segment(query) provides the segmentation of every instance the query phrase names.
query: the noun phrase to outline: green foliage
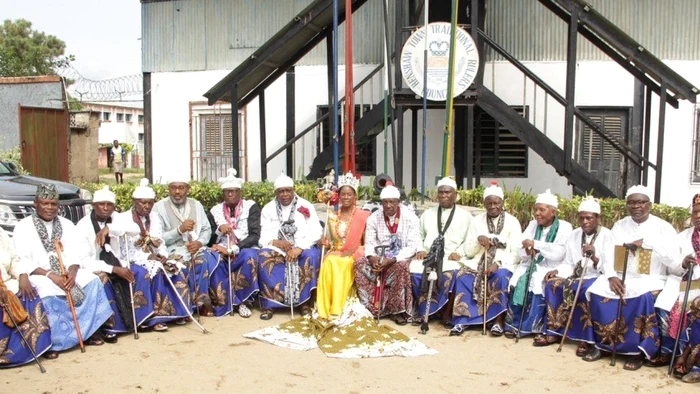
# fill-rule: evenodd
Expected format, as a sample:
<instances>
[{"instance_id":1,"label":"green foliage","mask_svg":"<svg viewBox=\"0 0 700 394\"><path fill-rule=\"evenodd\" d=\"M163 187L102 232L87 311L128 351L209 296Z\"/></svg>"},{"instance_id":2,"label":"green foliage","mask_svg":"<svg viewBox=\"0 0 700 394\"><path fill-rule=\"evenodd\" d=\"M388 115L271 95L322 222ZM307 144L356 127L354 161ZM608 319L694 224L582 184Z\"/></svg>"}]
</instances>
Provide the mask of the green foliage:
<instances>
[{"instance_id":1,"label":"green foliage","mask_svg":"<svg viewBox=\"0 0 700 394\"><path fill-rule=\"evenodd\" d=\"M16 166L19 173L26 175L30 173L22 167L21 160L21 151L19 146L18 146L11 149L0 152L0 161L12 163Z\"/></svg>"},{"instance_id":2,"label":"green foliage","mask_svg":"<svg viewBox=\"0 0 700 394\"><path fill-rule=\"evenodd\" d=\"M533 217L536 195L524 192L518 186L510 190L505 190L505 210L516 217L524 229ZM224 199L218 183L193 181L190 185L190 197L198 199L207 210ZM651 213L667 221L679 231L687 227L690 214L688 208L674 207L662 204L653 204ZM609 228L616 222L627 215L625 200L608 198L599 200L601 207L601 224ZM243 198L255 201L261 207L271 201L274 197L274 187L272 183L266 182L247 182L243 188ZM571 223L574 227L578 227L578 207L582 199L582 196L575 196L570 199L559 198L558 217ZM112 185L111 189L117 196L117 209L121 211L129 209L132 203L131 196L137 184ZM483 208L483 193L484 189L481 185L479 188L468 190L458 190L458 204ZM295 184L295 191L301 197L314 203L318 202L317 197L318 183L305 181ZM152 185L155 191L157 200L164 198L168 195L167 185ZM102 184L89 183L80 186L92 192L101 188ZM358 192L359 198L363 199L370 194L370 188L361 186ZM437 200L435 190L429 190L428 194L431 201ZM416 191L412 191L407 195L420 200L420 194Z\"/></svg>"},{"instance_id":3,"label":"green foliage","mask_svg":"<svg viewBox=\"0 0 700 394\"><path fill-rule=\"evenodd\" d=\"M54 75L57 69L67 66L75 59L73 55L65 55L66 43L54 36L46 34L32 29L32 23L24 19L19 19L15 21L7 20L0 26L0 77L21 76Z\"/></svg>"}]
</instances>

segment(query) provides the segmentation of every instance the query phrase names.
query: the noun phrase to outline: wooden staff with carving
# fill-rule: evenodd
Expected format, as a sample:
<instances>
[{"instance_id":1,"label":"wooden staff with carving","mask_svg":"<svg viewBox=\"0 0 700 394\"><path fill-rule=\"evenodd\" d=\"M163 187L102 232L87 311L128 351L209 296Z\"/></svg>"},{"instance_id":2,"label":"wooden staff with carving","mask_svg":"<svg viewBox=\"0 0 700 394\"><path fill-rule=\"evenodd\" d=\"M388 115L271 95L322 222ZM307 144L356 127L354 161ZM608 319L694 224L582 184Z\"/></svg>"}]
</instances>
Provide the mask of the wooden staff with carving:
<instances>
[{"instance_id":1,"label":"wooden staff with carving","mask_svg":"<svg viewBox=\"0 0 700 394\"><path fill-rule=\"evenodd\" d=\"M74 324L81 353L85 353L85 347L83 341L81 330L79 325L76 313L70 290L65 290L67 300L72 316ZM66 270L64 266L61 253L64 248L59 240L55 240L55 250L56 252L60 270L63 277L67 277Z\"/></svg>"}]
</instances>

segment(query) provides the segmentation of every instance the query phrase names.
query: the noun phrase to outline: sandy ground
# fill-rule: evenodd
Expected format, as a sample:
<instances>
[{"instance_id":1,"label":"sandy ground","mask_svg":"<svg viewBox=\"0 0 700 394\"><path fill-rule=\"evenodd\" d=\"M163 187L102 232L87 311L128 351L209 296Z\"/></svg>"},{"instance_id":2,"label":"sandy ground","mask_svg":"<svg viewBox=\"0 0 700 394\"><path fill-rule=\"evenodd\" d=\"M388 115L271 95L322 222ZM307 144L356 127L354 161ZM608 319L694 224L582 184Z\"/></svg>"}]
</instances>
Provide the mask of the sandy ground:
<instances>
[{"instance_id":1,"label":"sandy ground","mask_svg":"<svg viewBox=\"0 0 700 394\"><path fill-rule=\"evenodd\" d=\"M400 327L401 331L420 340L439 351L439 355L422 357L343 360L328 358L318 350L304 352L287 349L243 338L242 334L286 321L289 313L279 313L269 322L260 321L257 311L251 319L238 317L203 318L202 322L211 333L203 335L193 323L183 327L171 327L167 333L143 333L137 341L130 335L121 336L117 344L88 348L84 355L77 349L62 353L57 360L41 360L48 372L42 375L34 364L7 370L0 370L0 393L106 393L121 392L144 393L171 392L175 393L242 392L338 392L351 393L376 392L476 392L544 393L613 392L697 393L699 388L667 377L663 368L644 368L636 372L623 371L621 362L611 368L607 359L594 363L586 363L576 358L574 345L568 345L558 354L554 346L542 349L533 347L528 337L518 343L504 338L482 337L480 330L467 332L461 337L448 337L448 332L435 322L426 336L421 336L415 326Z\"/></svg>"}]
</instances>

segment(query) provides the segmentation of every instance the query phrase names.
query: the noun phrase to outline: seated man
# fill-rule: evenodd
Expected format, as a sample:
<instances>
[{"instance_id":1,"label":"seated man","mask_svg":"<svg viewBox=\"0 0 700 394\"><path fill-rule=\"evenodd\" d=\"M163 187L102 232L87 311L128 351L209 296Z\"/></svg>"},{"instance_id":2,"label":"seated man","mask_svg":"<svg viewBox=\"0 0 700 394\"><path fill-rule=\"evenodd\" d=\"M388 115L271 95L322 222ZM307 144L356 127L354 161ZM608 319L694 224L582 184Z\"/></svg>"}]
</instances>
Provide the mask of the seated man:
<instances>
[{"instance_id":1,"label":"seated man","mask_svg":"<svg viewBox=\"0 0 700 394\"><path fill-rule=\"evenodd\" d=\"M616 222L612 229L616 245L634 245L636 251L629 251L626 280L624 284L621 280L622 273L617 273L612 260L604 268L605 276L597 279L587 292L590 302L591 317L595 332L596 345L583 360L594 361L601 357L601 351L610 352L614 342L618 354L634 356L625 361L624 370L635 370L640 369L646 357L652 365L668 364L671 349L662 351L662 345L671 341L662 337L668 337L668 312L674 303L661 302L654 311L655 302L668 301L667 297L660 297L655 301L656 296L664 289L666 280L669 274L681 275L683 271L680 265L678 236L673 227L668 223L651 214L650 190L644 186L634 186L629 189L626 196L628 216ZM642 249L651 250L650 262L639 259ZM620 321L616 324L618 304L621 295L624 299ZM614 332L617 324L620 329L619 337ZM624 339L621 343L617 338Z\"/></svg>"},{"instance_id":2,"label":"seated man","mask_svg":"<svg viewBox=\"0 0 700 394\"><path fill-rule=\"evenodd\" d=\"M685 289L680 293L677 301L671 311L671 321L669 327L669 334L675 340L681 327L680 345L683 350L680 356L676 360L673 370L674 376L688 383L700 383L700 289L693 288L691 284L691 289L688 293L686 312L686 316L681 316L682 304L685 299ZM693 265L693 282L700 281L700 270L697 257L700 253L700 194L696 194L692 199L691 222L692 226L679 234L679 239L681 250L680 257L682 266L686 269ZM680 288L674 281L675 277L669 276L664 291L674 285ZM679 280L688 281L690 272L688 270Z\"/></svg>"},{"instance_id":3,"label":"seated man","mask_svg":"<svg viewBox=\"0 0 700 394\"><path fill-rule=\"evenodd\" d=\"M182 262L187 268L188 275L187 279L194 308L201 308L202 314L210 316L214 314L203 305L207 304L210 275L217 263L213 257L203 253L211 235L211 227L205 211L202 205L199 201L188 197L189 191L189 180L183 175L178 175L170 180L168 185L169 197L161 200L155 204L153 209L157 216L161 227L160 231L168 253L168 259Z\"/></svg>"},{"instance_id":4,"label":"seated man","mask_svg":"<svg viewBox=\"0 0 700 394\"><path fill-rule=\"evenodd\" d=\"M312 291L316 288L320 262L320 251L316 245L321 238L322 228L314 207L310 202L296 195L294 188L294 181L283 173L274 181L275 199L264 206L261 212L261 230L260 243L264 249L260 251L258 272L261 292L260 292L262 311L260 318L268 321L273 315L273 308L301 306L302 316L311 315L312 309L309 303Z\"/></svg>"},{"instance_id":5,"label":"seated man","mask_svg":"<svg viewBox=\"0 0 700 394\"><path fill-rule=\"evenodd\" d=\"M590 315L586 291L603 272L603 268L609 260L614 260L614 239L610 230L599 224L600 206L591 196L581 202L578 211L578 219L580 227L574 230L567 243L564 261L554 270L549 271L546 276L545 300L547 306L546 337L541 335L535 339L534 346L545 346L557 342L559 337L563 336L572 307L575 308L566 338L580 343L576 352L577 356L582 357L586 355L595 341ZM583 280L576 305L572 305L582 276Z\"/></svg>"},{"instance_id":6,"label":"seated man","mask_svg":"<svg viewBox=\"0 0 700 394\"><path fill-rule=\"evenodd\" d=\"M410 262L420 244L419 220L412 212L400 208L400 191L388 182L380 194L382 208L376 211L369 217L365 234L365 250L366 258L361 258L355 261L355 279L360 301L372 314L379 317L390 315L397 325L404 325L408 322L407 318L413 316L413 298L411 276L409 269ZM379 246L385 247L383 256L379 255Z\"/></svg>"},{"instance_id":7,"label":"seated man","mask_svg":"<svg viewBox=\"0 0 700 394\"><path fill-rule=\"evenodd\" d=\"M134 332L131 294L129 283L133 286L134 305L137 327L153 314L153 304L150 289L150 280L145 269L136 265L126 268L126 248L122 248L124 234L138 234L139 228L133 221L121 219L119 214L115 213L115 196L107 186L95 192L93 198L93 211L87 216L80 220L76 227L78 237L81 243L83 263L82 268L92 272L100 277L114 314L105 324L102 330L106 342L116 343L118 333Z\"/></svg>"},{"instance_id":8,"label":"seated man","mask_svg":"<svg viewBox=\"0 0 700 394\"><path fill-rule=\"evenodd\" d=\"M508 284L519 258L517 253L522 237L522 233L519 221L513 216L504 211L504 191L494 183L484 190L484 207L486 212L477 216L472 220L467 233L463 253L467 260L455 279L455 302L452 319L453 328L449 335L454 336L462 334L466 326L483 325L484 317L484 297L486 294L486 322L495 321L490 330L491 334L495 336L503 335L505 317L507 310L507 302ZM484 269L486 272L488 285L487 292L484 291Z\"/></svg>"},{"instance_id":9,"label":"seated man","mask_svg":"<svg viewBox=\"0 0 700 394\"><path fill-rule=\"evenodd\" d=\"M34 361L32 354L27 345L31 347L37 357L48 351L51 346L51 334L49 330L49 323L40 299L32 287L27 274L21 271L18 258L12 240L1 227L0 230L0 368L18 366ZM28 342L26 344L22 337Z\"/></svg>"},{"instance_id":10,"label":"seated man","mask_svg":"<svg viewBox=\"0 0 700 394\"><path fill-rule=\"evenodd\" d=\"M422 241L414 259L410 264L410 269L412 276L414 297L419 300L416 315L413 320L413 324L418 325L423 321L426 310L427 293L429 289L427 274L428 267L436 272L440 278L434 284L433 289L434 299L431 300L429 315L435 314L442 309L441 319L443 323L449 324L451 320L454 283L453 279L457 271L461 267L460 260L467 229L472 218L471 214L465 210L456 206L457 190L456 182L449 178L444 178L438 182L438 206L425 210L421 216L419 228Z\"/></svg>"},{"instance_id":11,"label":"seated man","mask_svg":"<svg viewBox=\"0 0 700 394\"><path fill-rule=\"evenodd\" d=\"M213 207L210 211L215 220L217 226L216 233L219 241L213 247L212 255L219 262L212 272L209 290L215 316L222 316L232 311L231 300L238 309L239 315L246 318L251 316L252 312L246 304L251 297L259 291L257 270L258 246L261 231L260 226L260 208L254 201L242 199L242 188L244 180L236 177L236 169L228 169L228 176L219 180L223 194L224 202ZM234 277L233 283L229 283L232 276ZM230 287L233 294L228 294Z\"/></svg>"},{"instance_id":12,"label":"seated man","mask_svg":"<svg viewBox=\"0 0 700 394\"><path fill-rule=\"evenodd\" d=\"M158 215L152 212L156 195L154 190L148 186L148 179L142 179L132 194L133 204L131 209L120 214L120 220L135 223L139 229L138 235L128 237L129 258L137 265L146 269L151 279L150 297L153 301L153 314L145 323L145 327L151 328L155 331L164 331L168 329L167 323L173 321L179 325L185 324L191 310L190 293L186 277L188 272L181 261L168 261L166 248L161 235L161 226L159 222Z\"/></svg>"},{"instance_id":13,"label":"seated man","mask_svg":"<svg viewBox=\"0 0 700 394\"><path fill-rule=\"evenodd\" d=\"M46 311L51 331L52 348L44 356L48 358L56 358L58 351L67 350L79 344L78 336L66 295L69 291L73 302L82 338L88 338L85 343L89 345L103 345L102 340L98 330L113 314L101 282L98 277L86 270L80 268L80 242L73 223L58 215L58 193L53 185L38 185L34 205L37 212L19 221L15 228L13 236L15 247L20 259L21 271L30 274L29 280L39 296ZM64 250L56 250L56 244ZM62 257L59 261L59 252Z\"/></svg>"},{"instance_id":14,"label":"seated man","mask_svg":"<svg viewBox=\"0 0 700 394\"><path fill-rule=\"evenodd\" d=\"M557 267L563 260L565 256L565 246L572 231L572 226L567 222L557 218L558 200L548 189L545 193L538 194L535 206L535 220L531 221L523 234L524 239L519 250L521 261L510 280L511 292L506 336L511 338L516 336L518 332L519 336L530 334L540 334L545 332L545 324L544 279L548 272Z\"/></svg>"}]
</instances>

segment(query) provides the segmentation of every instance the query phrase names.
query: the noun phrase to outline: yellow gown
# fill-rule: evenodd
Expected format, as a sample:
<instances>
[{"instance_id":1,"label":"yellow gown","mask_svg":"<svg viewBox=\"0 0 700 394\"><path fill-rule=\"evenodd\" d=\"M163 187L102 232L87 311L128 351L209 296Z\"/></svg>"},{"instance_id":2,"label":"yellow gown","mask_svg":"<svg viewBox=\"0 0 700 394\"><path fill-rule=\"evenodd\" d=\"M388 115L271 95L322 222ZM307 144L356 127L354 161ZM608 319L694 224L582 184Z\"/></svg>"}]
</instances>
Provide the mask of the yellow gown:
<instances>
[{"instance_id":1,"label":"yellow gown","mask_svg":"<svg viewBox=\"0 0 700 394\"><path fill-rule=\"evenodd\" d=\"M321 265L318 280L316 305L319 317L327 319L341 315L347 299L353 292L354 276L353 268L355 257L351 256L342 256L340 249L344 246L352 220L340 220L335 212L331 211L328 218L328 226L330 234L329 241L331 246Z\"/></svg>"}]
</instances>

